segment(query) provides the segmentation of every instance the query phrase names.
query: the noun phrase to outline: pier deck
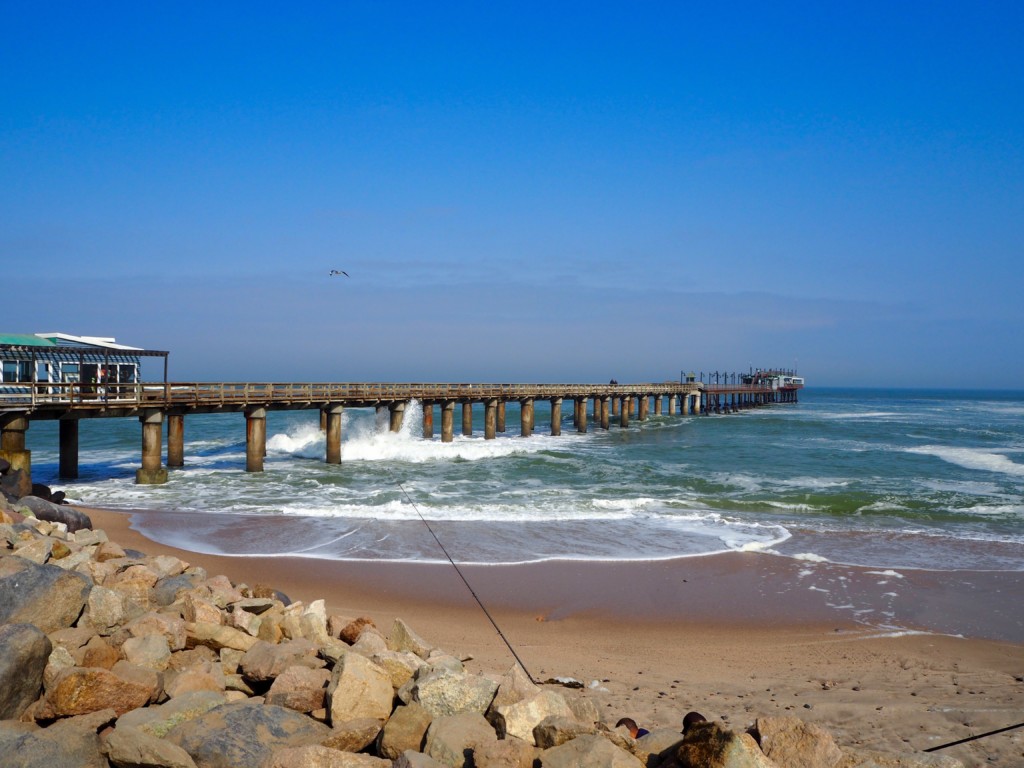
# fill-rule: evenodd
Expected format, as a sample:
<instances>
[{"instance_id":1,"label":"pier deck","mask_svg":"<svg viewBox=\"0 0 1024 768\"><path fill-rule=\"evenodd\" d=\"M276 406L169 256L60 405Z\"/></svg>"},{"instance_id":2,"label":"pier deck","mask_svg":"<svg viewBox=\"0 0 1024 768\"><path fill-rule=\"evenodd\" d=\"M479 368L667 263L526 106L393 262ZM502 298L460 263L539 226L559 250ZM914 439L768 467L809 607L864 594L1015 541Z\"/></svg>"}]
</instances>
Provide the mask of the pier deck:
<instances>
[{"instance_id":1,"label":"pier deck","mask_svg":"<svg viewBox=\"0 0 1024 768\"><path fill-rule=\"evenodd\" d=\"M551 435L560 435L562 401L574 402L573 425L578 432L587 432L588 410L596 427L607 430L617 415L619 427L628 427L631 418L647 420L653 402L654 414L676 415L727 413L775 403L794 402L803 383L765 376L745 383L734 376L733 384L694 381L617 384L397 383L164 382L107 384L68 382L34 382L0 385L0 456L22 471L22 485L31 491L30 452L26 449L25 434L32 420L60 421L60 477L75 478L78 474L78 422L84 418L138 418L142 426L142 465L135 475L139 484L164 483L168 469L184 465L184 417L189 414L240 412L246 416L247 471L262 471L266 445L266 413L275 410L319 410L326 441L326 463L341 463L341 418L345 407L388 409L392 432L401 429L406 404L415 400L423 405L423 437L433 438L435 409L441 413L441 441L453 441L455 405L462 406L462 435L473 435L473 404L484 404L484 438L491 439L505 430L505 404L516 401L520 406L520 434L526 438L533 434L535 401L547 401L551 409ZM163 422L167 421L167 464L162 465Z\"/></svg>"}]
</instances>

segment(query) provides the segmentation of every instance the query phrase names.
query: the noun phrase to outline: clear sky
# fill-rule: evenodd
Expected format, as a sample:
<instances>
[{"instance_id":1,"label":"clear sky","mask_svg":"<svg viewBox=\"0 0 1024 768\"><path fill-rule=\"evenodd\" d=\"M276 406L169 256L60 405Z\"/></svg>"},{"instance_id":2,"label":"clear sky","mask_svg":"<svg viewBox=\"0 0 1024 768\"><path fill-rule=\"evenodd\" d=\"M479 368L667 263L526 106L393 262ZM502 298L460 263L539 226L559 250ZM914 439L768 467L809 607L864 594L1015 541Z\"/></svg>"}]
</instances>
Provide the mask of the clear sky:
<instances>
[{"instance_id":1,"label":"clear sky","mask_svg":"<svg viewBox=\"0 0 1024 768\"><path fill-rule=\"evenodd\" d=\"M1024 387L1024 4L1017 2L609 3L605 2L49 3L0 1L0 331L111 335L126 344L168 350L175 380L638 381L677 379L681 370L745 370L750 366L796 366L815 385Z\"/></svg>"}]
</instances>

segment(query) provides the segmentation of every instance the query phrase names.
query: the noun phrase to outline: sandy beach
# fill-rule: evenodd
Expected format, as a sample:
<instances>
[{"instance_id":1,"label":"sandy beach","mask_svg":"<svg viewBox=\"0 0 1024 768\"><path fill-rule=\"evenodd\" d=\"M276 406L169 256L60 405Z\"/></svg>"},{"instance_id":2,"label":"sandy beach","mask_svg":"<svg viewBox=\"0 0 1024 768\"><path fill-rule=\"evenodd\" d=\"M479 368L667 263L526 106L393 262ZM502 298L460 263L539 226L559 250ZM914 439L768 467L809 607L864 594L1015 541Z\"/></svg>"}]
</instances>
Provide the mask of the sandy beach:
<instances>
[{"instance_id":1,"label":"sandy beach","mask_svg":"<svg viewBox=\"0 0 1024 768\"><path fill-rule=\"evenodd\" d=\"M824 575L843 587L841 596L805 586L798 561L757 554L735 554L648 563L552 563L462 569L468 583L534 679L569 678L581 681L610 721L629 715L648 728L675 727L690 709L742 729L759 716L794 715L828 728L840 744L898 752L918 751L1020 722L1024 711L1024 655L1017 608L1022 582L1020 573L975 573L907 572L899 577L899 626L921 632L891 632L851 618L850 603L891 599L893 575L838 569ZM144 537L132 527L133 514L89 508L93 524L123 546L154 554L169 553L240 583L273 585L294 600L325 599L330 614L371 617L386 631L394 617L402 617L426 639L449 651L469 658L472 670L504 671L516 660L453 567L415 564L333 562L294 558L220 557L177 550ZM940 751L970 764L1018 765L1024 763L1024 728ZM959 637L944 633L943 623L957 624Z\"/></svg>"}]
</instances>

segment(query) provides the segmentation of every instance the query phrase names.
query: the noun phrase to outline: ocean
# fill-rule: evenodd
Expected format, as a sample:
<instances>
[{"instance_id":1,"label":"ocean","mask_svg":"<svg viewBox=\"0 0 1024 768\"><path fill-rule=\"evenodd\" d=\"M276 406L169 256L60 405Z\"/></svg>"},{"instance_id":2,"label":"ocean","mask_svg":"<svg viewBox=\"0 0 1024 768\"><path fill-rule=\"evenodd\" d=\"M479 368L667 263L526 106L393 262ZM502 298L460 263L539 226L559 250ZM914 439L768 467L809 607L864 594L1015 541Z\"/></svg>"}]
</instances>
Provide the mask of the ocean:
<instances>
[{"instance_id":1,"label":"ocean","mask_svg":"<svg viewBox=\"0 0 1024 768\"><path fill-rule=\"evenodd\" d=\"M358 560L442 562L505 564L564 559L605 561L658 560L733 551L764 552L801 560L888 569L1024 571L1024 392L811 388L802 391L799 404L776 405L723 416L654 416L623 429L574 431L570 407L559 437L551 437L546 404L538 401L534 436L519 437L518 405L508 404L508 431L492 441L483 439L483 410L474 410L474 436L423 440L419 404L408 408L403 431L392 434L372 409L347 409L343 418L342 465L327 465L317 412L271 412L267 420L268 450L263 473L245 473L245 418L240 414L195 415L185 418L185 468L172 470L165 486L138 486L133 481L141 456L141 427L136 419L87 419L80 422L80 477L72 482L58 479L57 428L54 422L33 421L27 435L35 477L83 505L162 512L160 526L148 514L135 522L140 531L163 543L202 553Z\"/></svg>"}]
</instances>

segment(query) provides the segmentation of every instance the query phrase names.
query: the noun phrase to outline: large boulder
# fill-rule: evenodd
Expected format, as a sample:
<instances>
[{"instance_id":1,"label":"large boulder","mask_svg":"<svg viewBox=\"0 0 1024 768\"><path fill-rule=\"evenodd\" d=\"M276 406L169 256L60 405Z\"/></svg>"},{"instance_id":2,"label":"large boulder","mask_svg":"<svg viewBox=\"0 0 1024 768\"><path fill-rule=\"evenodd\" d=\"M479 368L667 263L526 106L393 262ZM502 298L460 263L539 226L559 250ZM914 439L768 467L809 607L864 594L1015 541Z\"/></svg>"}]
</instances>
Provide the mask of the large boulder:
<instances>
[{"instance_id":1,"label":"large boulder","mask_svg":"<svg viewBox=\"0 0 1024 768\"><path fill-rule=\"evenodd\" d=\"M643 764L632 754L614 745L600 734L581 736L556 747L542 751L539 758L542 768L643 768Z\"/></svg>"},{"instance_id":2,"label":"large boulder","mask_svg":"<svg viewBox=\"0 0 1024 768\"><path fill-rule=\"evenodd\" d=\"M805 722L795 717L765 717L756 719L755 727L761 750L774 761L789 768L834 768L842 759L843 755L830 733L817 724Z\"/></svg>"},{"instance_id":3,"label":"large boulder","mask_svg":"<svg viewBox=\"0 0 1024 768\"><path fill-rule=\"evenodd\" d=\"M7 624L0 627L0 720L17 719L39 696L43 687L43 676L52 648L51 640L40 630L32 624Z\"/></svg>"},{"instance_id":4,"label":"large boulder","mask_svg":"<svg viewBox=\"0 0 1024 768\"><path fill-rule=\"evenodd\" d=\"M285 707L300 712L308 713L325 707L326 689L332 675L327 669L311 669L305 666L296 665L288 668L275 679L265 697L266 703Z\"/></svg>"},{"instance_id":5,"label":"large boulder","mask_svg":"<svg viewBox=\"0 0 1024 768\"><path fill-rule=\"evenodd\" d=\"M208 691L198 691L184 694L165 703L134 710L121 716L118 721L118 727L137 728L160 739L175 728L186 722L200 717L209 711L225 704L227 700L223 693Z\"/></svg>"},{"instance_id":6,"label":"large boulder","mask_svg":"<svg viewBox=\"0 0 1024 768\"><path fill-rule=\"evenodd\" d=\"M31 623L47 634L74 625L84 608L93 583L87 576L51 565L37 565L17 557L0 557L0 623Z\"/></svg>"},{"instance_id":7,"label":"large boulder","mask_svg":"<svg viewBox=\"0 0 1024 768\"><path fill-rule=\"evenodd\" d=\"M124 662L119 662L110 670L94 667L73 667L65 669L57 674L52 686L48 688L36 714L37 719L49 719L87 714L109 709L120 715L146 705L155 699L160 689L158 676L152 671Z\"/></svg>"},{"instance_id":8,"label":"large boulder","mask_svg":"<svg viewBox=\"0 0 1024 768\"><path fill-rule=\"evenodd\" d=\"M285 708L243 702L235 704L226 704L211 710L172 729L165 738L187 751L199 768L260 768L269 762L275 752L281 748L319 744L331 734L328 727L306 716Z\"/></svg>"},{"instance_id":9,"label":"large boulder","mask_svg":"<svg viewBox=\"0 0 1024 768\"><path fill-rule=\"evenodd\" d=\"M378 752L381 756L394 760L398 759L400 755L408 750L418 752L422 749L427 731L433 719L429 712L420 705L414 702L396 708L382 730L378 744Z\"/></svg>"},{"instance_id":10,"label":"large boulder","mask_svg":"<svg viewBox=\"0 0 1024 768\"><path fill-rule=\"evenodd\" d=\"M105 735L101 746L113 768L134 768L143 766L147 768L196 768L196 764L184 749L164 739L158 738L139 729L118 724L117 728Z\"/></svg>"},{"instance_id":11,"label":"large boulder","mask_svg":"<svg viewBox=\"0 0 1024 768\"><path fill-rule=\"evenodd\" d=\"M680 768L778 768L778 764L768 758L749 734L738 734L712 721L704 721L690 726L683 740L677 748L676 757Z\"/></svg>"},{"instance_id":12,"label":"large boulder","mask_svg":"<svg viewBox=\"0 0 1024 768\"><path fill-rule=\"evenodd\" d=\"M391 762L369 755L345 752L319 745L282 748L274 753L266 768L392 768Z\"/></svg>"},{"instance_id":13,"label":"large boulder","mask_svg":"<svg viewBox=\"0 0 1024 768\"><path fill-rule=\"evenodd\" d=\"M116 719L113 711L107 710L60 721L44 729L30 727L25 724L8 721L0 721L0 768L109 768L110 763L102 751L98 732Z\"/></svg>"},{"instance_id":14,"label":"large boulder","mask_svg":"<svg viewBox=\"0 0 1024 768\"><path fill-rule=\"evenodd\" d=\"M481 676L435 668L428 671L424 668L413 683L410 690L412 700L417 702L435 717L442 717L467 712L473 712L482 714L488 710L496 692L498 685L494 680Z\"/></svg>"},{"instance_id":15,"label":"large boulder","mask_svg":"<svg viewBox=\"0 0 1024 768\"><path fill-rule=\"evenodd\" d=\"M416 633L400 618L396 618L387 640L387 645L390 650L399 652L408 651L423 659L427 659L434 648Z\"/></svg>"},{"instance_id":16,"label":"large boulder","mask_svg":"<svg viewBox=\"0 0 1024 768\"><path fill-rule=\"evenodd\" d=\"M434 719L427 732L424 748L424 752L441 763L454 768L474 768L473 753L480 745L496 741L497 737L493 729L482 715L473 711Z\"/></svg>"},{"instance_id":17,"label":"large boulder","mask_svg":"<svg viewBox=\"0 0 1024 768\"><path fill-rule=\"evenodd\" d=\"M365 657L354 653L345 655L334 668L327 691L327 704L331 724L359 718L375 718L384 721L390 716L394 699L394 693L388 673Z\"/></svg>"},{"instance_id":18,"label":"large boulder","mask_svg":"<svg viewBox=\"0 0 1024 768\"><path fill-rule=\"evenodd\" d=\"M18 506L28 508L37 519L65 524L70 532L92 528L92 522L88 515L73 507L66 505L59 505L39 497L30 495L22 497L18 502Z\"/></svg>"},{"instance_id":19,"label":"large boulder","mask_svg":"<svg viewBox=\"0 0 1024 768\"><path fill-rule=\"evenodd\" d=\"M534 728L547 718L552 716L571 720L575 717L562 695L554 691L544 690L530 698L497 708L493 718L497 732L502 737L512 736L534 744Z\"/></svg>"},{"instance_id":20,"label":"large boulder","mask_svg":"<svg viewBox=\"0 0 1024 768\"><path fill-rule=\"evenodd\" d=\"M278 644L274 644L258 639L242 656L239 667L245 678L252 683L266 683L272 681L291 666L303 666L313 669L318 669L324 667L324 662L317 657L317 647L311 642L305 639L297 639Z\"/></svg>"}]
</instances>

